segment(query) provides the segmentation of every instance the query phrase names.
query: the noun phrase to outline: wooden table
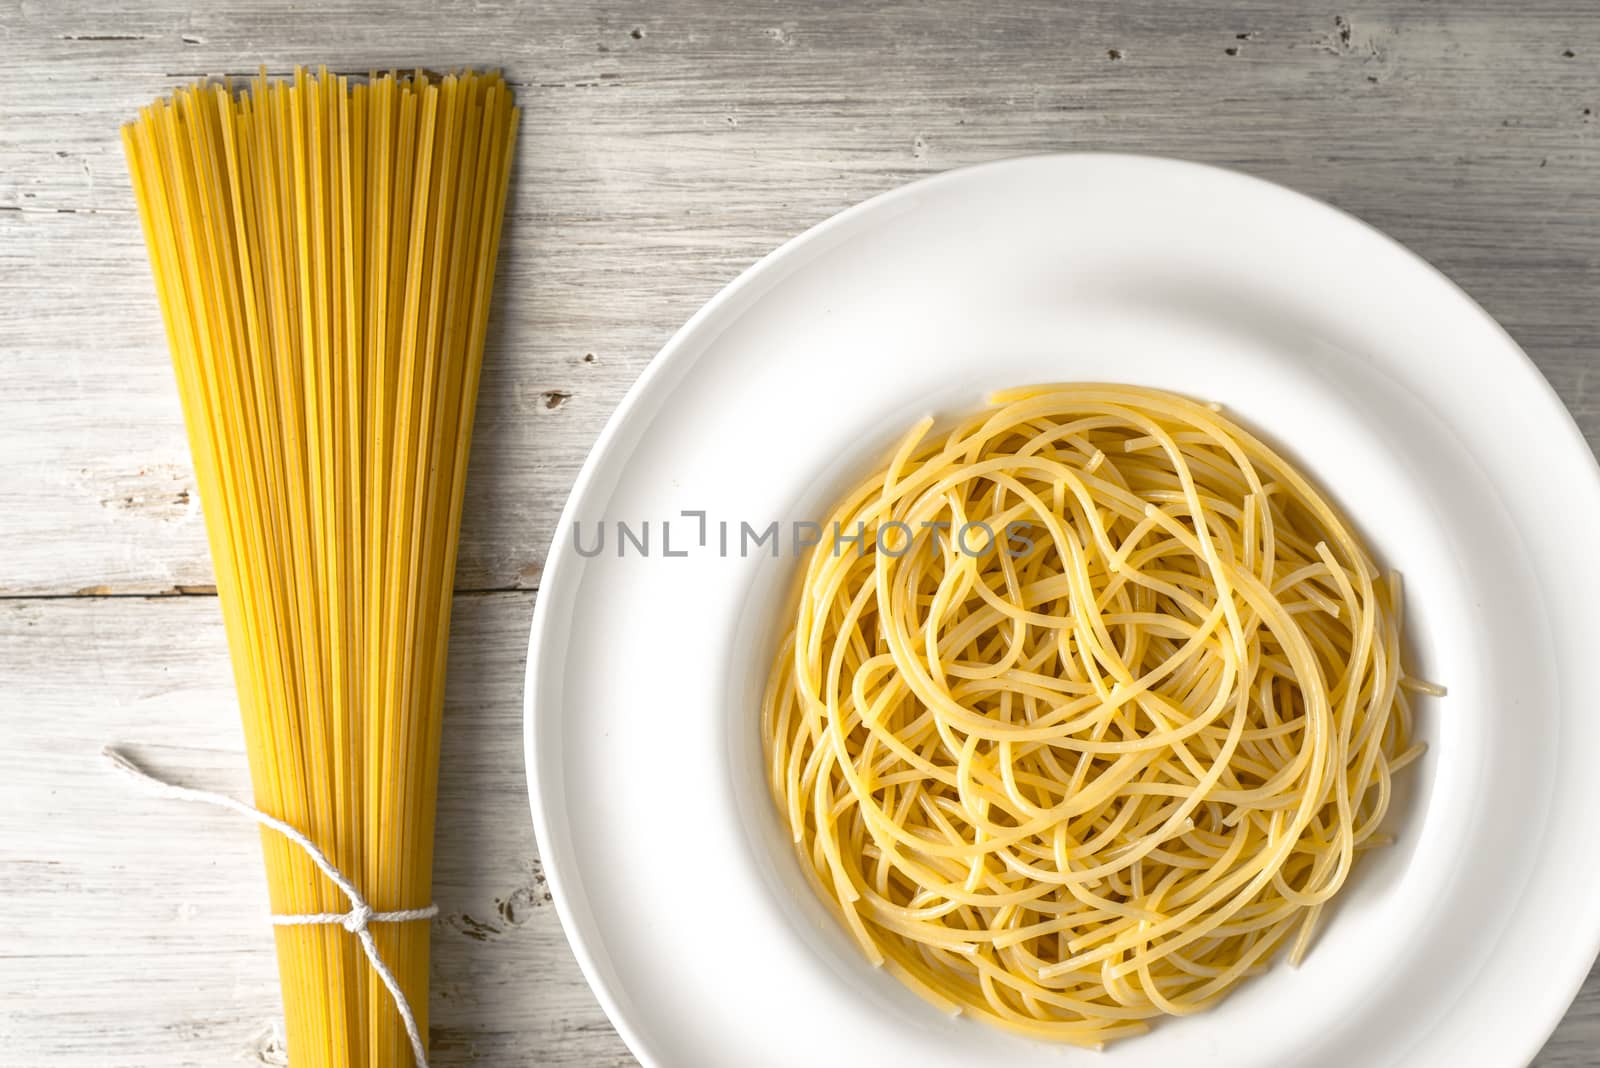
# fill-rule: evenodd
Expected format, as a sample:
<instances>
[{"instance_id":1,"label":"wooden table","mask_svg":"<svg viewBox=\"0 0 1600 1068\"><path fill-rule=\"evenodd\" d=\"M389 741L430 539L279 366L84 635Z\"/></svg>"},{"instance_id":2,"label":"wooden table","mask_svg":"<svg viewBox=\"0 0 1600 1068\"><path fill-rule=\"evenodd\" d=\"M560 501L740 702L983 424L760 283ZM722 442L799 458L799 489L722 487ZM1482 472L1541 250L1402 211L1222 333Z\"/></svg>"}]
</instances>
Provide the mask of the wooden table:
<instances>
[{"instance_id":1,"label":"wooden table","mask_svg":"<svg viewBox=\"0 0 1600 1068\"><path fill-rule=\"evenodd\" d=\"M116 132L141 103L196 75L325 61L332 69L499 64L515 84L525 115L464 517L439 824L432 1042L438 1064L631 1064L580 975L550 907L529 825L521 755L521 676L529 616L560 504L602 422L671 331L740 270L789 236L855 202L918 176L997 157L1077 148L1159 153L1232 165L1331 201L1393 234L1461 283L1523 343L1596 444L1600 424L1600 10L1579 0L1187 3L905 4L862 10L821 1L621 3L332 0L271 12L251 0L187 4L7 0L0 12L0 672L0 1063L200 1065L283 1062L276 980L255 831L229 814L131 795L97 759L103 742L128 741L154 765L193 784L246 792L235 701L176 397ZM1594 976L1539 1060L1540 1065L1600 1065L1600 974Z\"/></svg>"}]
</instances>

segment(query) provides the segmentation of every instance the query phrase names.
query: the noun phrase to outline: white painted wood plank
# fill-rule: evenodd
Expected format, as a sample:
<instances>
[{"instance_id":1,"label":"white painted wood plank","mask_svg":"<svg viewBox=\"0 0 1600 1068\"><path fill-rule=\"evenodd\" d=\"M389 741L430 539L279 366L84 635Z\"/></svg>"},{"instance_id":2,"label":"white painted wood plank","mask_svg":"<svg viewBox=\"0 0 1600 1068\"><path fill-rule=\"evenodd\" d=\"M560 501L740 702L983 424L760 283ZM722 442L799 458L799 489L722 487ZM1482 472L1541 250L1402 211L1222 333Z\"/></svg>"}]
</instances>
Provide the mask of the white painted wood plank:
<instances>
[{"instance_id":1,"label":"white painted wood plank","mask_svg":"<svg viewBox=\"0 0 1600 1068\"><path fill-rule=\"evenodd\" d=\"M270 1063L280 1005L257 832L234 814L143 795L100 762L100 746L122 741L153 767L190 784L250 796L220 617L214 597L0 602L0 836L0 896L8 915L0 941L0 1062L20 1064L216 1065L259 1054ZM519 741L521 668L533 595L509 593L457 598L441 777L433 949L432 1038L439 1065L479 1063L631 1064L579 973L545 894L531 831Z\"/></svg>"},{"instance_id":2,"label":"white painted wood plank","mask_svg":"<svg viewBox=\"0 0 1600 1068\"><path fill-rule=\"evenodd\" d=\"M1525 5L1360 3L1337 25L1332 13L1293 3L1024 5L997 12L980 3L864 12L822 4L731 6L692 2L644 7L330 4L271 11L241 1L191 10L169 1L155 4L26 4L0 16L9 56L0 77L0 282L0 542L0 593L153 592L210 580L159 324L116 137L116 125L183 75L324 57L341 70L391 63L500 62L517 84L526 115L472 472L459 583L466 589L533 586L562 496L606 415L669 332L741 268L807 225L916 175L1001 156L1066 148L1160 152L1235 165L1328 199L1387 229L1457 278L1520 338L1598 441L1600 409L1584 375L1600 323L1600 229L1584 223L1599 211L1600 109L1600 12L1564 0ZM378 18L384 33L352 32Z\"/></svg>"},{"instance_id":3,"label":"white painted wood plank","mask_svg":"<svg viewBox=\"0 0 1600 1068\"><path fill-rule=\"evenodd\" d=\"M0 602L0 790L0 895L9 915L0 946L0 1039L21 1064L215 1065L246 1057L272 1063L279 1000L256 832L232 814L142 796L101 765L97 751L109 741L124 742L153 766L188 783L249 796L240 735L217 602L210 597L114 598ZM632 1062L588 990L545 897L528 818L520 744L520 684L532 594L460 595L456 601L438 822L432 1008L435 1063L627 1064ZM1600 1064L1600 977L1598 971L1538 1064L1558 1068Z\"/></svg>"}]
</instances>

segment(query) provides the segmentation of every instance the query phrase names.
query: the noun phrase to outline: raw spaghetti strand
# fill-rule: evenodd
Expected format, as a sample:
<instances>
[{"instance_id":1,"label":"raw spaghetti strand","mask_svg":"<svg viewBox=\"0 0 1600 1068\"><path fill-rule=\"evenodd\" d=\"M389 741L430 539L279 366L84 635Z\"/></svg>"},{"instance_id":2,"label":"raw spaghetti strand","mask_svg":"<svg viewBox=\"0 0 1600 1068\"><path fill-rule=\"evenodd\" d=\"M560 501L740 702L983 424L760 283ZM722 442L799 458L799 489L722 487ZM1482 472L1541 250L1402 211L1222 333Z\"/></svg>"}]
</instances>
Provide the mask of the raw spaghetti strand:
<instances>
[{"instance_id":1,"label":"raw spaghetti strand","mask_svg":"<svg viewBox=\"0 0 1600 1068\"><path fill-rule=\"evenodd\" d=\"M405 915L430 899L434 816L452 588L473 417L518 114L504 80L492 73L372 75L360 80L298 69L290 79L195 84L147 107L122 133L182 402L238 690L257 810L303 833L359 894L334 884L308 853L275 833L262 834L273 912L285 916L332 916L366 903L381 915ZM409 921L348 930L330 924L280 924L275 928L290 1056L295 1064L388 1065L413 1060L412 1034L427 1035L428 925Z\"/></svg>"},{"instance_id":2,"label":"raw spaghetti strand","mask_svg":"<svg viewBox=\"0 0 1600 1068\"><path fill-rule=\"evenodd\" d=\"M1380 844L1393 773L1417 757L1407 693L1443 693L1401 669L1401 593L1332 505L1295 469L1217 409L1154 389L1088 384L1013 389L941 437L926 419L909 433L888 463L844 499L823 529L863 538L814 548L767 688L763 713L769 780L806 872L868 956L935 1004L1032 1036L1091 1046L1144 1031L1150 1018L1204 1010L1287 947L1297 963L1359 854Z\"/></svg>"}]
</instances>

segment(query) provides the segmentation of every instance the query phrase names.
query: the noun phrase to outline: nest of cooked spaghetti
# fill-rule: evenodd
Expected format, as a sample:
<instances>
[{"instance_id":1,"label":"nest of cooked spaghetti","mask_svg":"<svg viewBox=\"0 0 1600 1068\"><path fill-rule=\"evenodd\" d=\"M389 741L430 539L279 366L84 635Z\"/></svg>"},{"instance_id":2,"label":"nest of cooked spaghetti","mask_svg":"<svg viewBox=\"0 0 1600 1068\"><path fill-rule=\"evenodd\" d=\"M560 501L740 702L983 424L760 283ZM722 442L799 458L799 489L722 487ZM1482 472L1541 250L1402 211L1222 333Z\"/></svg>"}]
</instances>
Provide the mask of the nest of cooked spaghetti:
<instances>
[{"instance_id":1,"label":"nest of cooked spaghetti","mask_svg":"<svg viewBox=\"0 0 1600 1068\"><path fill-rule=\"evenodd\" d=\"M1206 1009L1285 948L1297 960L1362 852L1381 844L1392 775L1422 751L1412 740L1407 689L1434 689L1408 679L1401 665L1401 591L1327 499L1295 468L1215 408L1152 389L1081 384L1012 391L942 436L917 425L889 461L839 503L826 528L866 536L813 549L765 697L764 729L772 790L806 872L870 959L935 1003L1035 1036L1092 1046L1145 1030L1149 1018Z\"/></svg>"}]
</instances>

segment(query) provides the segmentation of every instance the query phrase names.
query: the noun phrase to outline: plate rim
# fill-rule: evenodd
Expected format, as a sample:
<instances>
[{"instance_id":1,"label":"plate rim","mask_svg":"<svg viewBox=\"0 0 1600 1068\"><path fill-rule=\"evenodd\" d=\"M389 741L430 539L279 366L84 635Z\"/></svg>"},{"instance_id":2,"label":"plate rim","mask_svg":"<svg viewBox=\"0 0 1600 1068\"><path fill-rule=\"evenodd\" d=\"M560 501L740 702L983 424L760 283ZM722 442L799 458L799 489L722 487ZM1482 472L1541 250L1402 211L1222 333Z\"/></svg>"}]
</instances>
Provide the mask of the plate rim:
<instances>
[{"instance_id":1,"label":"plate rim","mask_svg":"<svg viewBox=\"0 0 1600 1068\"><path fill-rule=\"evenodd\" d=\"M558 532L568 528L637 409L652 400L658 383L681 364L689 371L695 357L685 351L709 321L797 253L849 227L861 218L938 186L971 180L989 172L1084 160L1141 168L1196 171L1240 185L1287 195L1306 209L1328 214L1371 235L1450 289L1470 313L1516 357L1517 373L1535 387L1549 411L1551 430L1566 435L1569 448L1588 458L1586 489L1595 510L1600 512L1600 464L1572 414L1542 371L1506 328L1453 279L1425 257L1372 224L1316 196L1232 167L1156 154L1089 151L1028 153L957 167L906 182L859 201L794 235L743 269L679 326L646 365L605 421L581 465L555 525L535 596L523 689L523 746L528 795L538 854L564 936L589 987L631 1054L648 1068L666 1063L630 1019L597 965L588 933L575 917L564 875L550 859L556 852L540 783L537 693L553 620L548 606L576 566ZM1527 1064L1539 1053L1569 1011L1600 952L1600 924L1594 924L1573 942L1580 951L1566 958L1566 975L1552 978L1541 1024L1530 1028L1521 1059Z\"/></svg>"}]
</instances>

